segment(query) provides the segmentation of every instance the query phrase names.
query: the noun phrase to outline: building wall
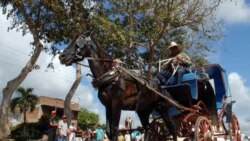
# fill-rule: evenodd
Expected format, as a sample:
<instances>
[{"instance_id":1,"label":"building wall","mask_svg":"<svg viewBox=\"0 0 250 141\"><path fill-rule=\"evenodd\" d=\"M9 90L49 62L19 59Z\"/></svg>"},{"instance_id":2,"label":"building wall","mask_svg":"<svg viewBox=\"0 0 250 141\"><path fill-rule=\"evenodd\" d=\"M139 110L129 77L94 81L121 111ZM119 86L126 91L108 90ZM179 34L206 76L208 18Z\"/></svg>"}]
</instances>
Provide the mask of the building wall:
<instances>
[{"instance_id":1,"label":"building wall","mask_svg":"<svg viewBox=\"0 0 250 141\"><path fill-rule=\"evenodd\" d=\"M36 122L40 119L42 115L46 114L50 114L51 111L55 109L59 109L57 110L61 112L62 113L57 115L60 117L61 117L63 113L64 103L65 102L61 99L48 97L44 96L40 96L39 99L38 103L34 111L30 113L29 111L26 116L27 116L27 121L30 122ZM22 114L18 112L17 111L15 115L10 115L10 121L14 123L11 124L18 124L22 122L23 120ZM70 106L70 107L73 111L75 116L74 118L76 119L76 117L79 111L80 107L78 103L76 103L72 102ZM45 110L43 108L41 108L45 106L49 108Z\"/></svg>"}]
</instances>

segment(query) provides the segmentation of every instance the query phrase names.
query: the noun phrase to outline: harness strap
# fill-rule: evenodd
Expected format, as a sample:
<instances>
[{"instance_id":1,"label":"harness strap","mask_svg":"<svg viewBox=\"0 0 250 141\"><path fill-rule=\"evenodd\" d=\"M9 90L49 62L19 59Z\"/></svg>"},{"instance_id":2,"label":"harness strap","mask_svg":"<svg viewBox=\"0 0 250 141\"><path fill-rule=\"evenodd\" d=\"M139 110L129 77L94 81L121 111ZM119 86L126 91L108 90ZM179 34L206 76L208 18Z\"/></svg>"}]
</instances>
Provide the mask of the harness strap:
<instances>
[{"instance_id":1,"label":"harness strap","mask_svg":"<svg viewBox=\"0 0 250 141\"><path fill-rule=\"evenodd\" d=\"M103 86L107 84L109 84L114 81L116 81L118 77L120 74L121 73L117 70L111 70L113 71L109 71L104 74L101 76L97 78L94 78L92 82L92 83L95 88Z\"/></svg>"}]
</instances>

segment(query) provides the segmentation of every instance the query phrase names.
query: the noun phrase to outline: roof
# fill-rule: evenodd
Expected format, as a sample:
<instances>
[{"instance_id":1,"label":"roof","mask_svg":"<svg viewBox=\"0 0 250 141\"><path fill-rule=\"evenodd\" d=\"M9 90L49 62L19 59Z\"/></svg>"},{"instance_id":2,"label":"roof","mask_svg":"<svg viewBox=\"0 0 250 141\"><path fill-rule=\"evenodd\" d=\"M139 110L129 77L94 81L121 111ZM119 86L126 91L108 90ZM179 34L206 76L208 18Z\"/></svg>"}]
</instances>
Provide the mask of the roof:
<instances>
[{"instance_id":1,"label":"roof","mask_svg":"<svg viewBox=\"0 0 250 141\"><path fill-rule=\"evenodd\" d=\"M60 108L64 108L64 100L56 98L53 98L45 96L41 96L40 95L38 104L43 105L55 107ZM79 111L80 107L79 103L71 102L70 107L73 111Z\"/></svg>"}]
</instances>

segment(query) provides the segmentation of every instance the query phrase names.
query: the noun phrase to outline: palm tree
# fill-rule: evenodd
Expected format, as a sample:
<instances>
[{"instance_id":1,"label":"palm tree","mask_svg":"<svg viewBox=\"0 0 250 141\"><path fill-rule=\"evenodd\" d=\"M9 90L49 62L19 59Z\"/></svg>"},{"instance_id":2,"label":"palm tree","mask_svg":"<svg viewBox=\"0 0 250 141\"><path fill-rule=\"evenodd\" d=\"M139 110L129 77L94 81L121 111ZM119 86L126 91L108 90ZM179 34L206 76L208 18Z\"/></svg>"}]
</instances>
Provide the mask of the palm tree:
<instances>
[{"instance_id":1,"label":"palm tree","mask_svg":"<svg viewBox=\"0 0 250 141\"><path fill-rule=\"evenodd\" d=\"M14 112L16 107L19 108L20 112L23 113L24 123L26 123L26 115L28 111L31 112L33 112L35 109L35 107L37 103L39 98L36 95L32 94L33 88L28 88L26 89L22 87L18 87L16 91L18 95L18 96L12 99L10 104L10 108L11 112L15 113Z\"/></svg>"}]
</instances>

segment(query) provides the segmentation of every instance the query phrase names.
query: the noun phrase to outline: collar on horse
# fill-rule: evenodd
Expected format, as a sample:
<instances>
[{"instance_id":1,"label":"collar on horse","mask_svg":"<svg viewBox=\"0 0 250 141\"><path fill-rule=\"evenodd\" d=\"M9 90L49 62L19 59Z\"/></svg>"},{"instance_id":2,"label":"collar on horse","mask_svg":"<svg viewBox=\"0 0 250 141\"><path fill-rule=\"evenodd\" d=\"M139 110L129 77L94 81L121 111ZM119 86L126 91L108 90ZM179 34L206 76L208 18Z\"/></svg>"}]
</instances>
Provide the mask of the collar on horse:
<instances>
[{"instance_id":1,"label":"collar on horse","mask_svg":"<svg viewBox=\"0 0 250 141\"><path fill-rule=\"evenodd\" d=\"M93 87L98 88L98 87L102 87L115 81L119 81L118 80L120 73L120 71L116 69L117 70L112 70L107 72L101 76L97 78L94 78L92 82L93 86Z\"/></svg>"}]
</instances>

